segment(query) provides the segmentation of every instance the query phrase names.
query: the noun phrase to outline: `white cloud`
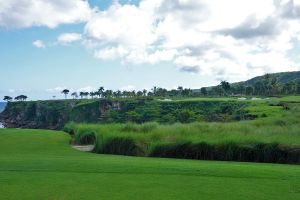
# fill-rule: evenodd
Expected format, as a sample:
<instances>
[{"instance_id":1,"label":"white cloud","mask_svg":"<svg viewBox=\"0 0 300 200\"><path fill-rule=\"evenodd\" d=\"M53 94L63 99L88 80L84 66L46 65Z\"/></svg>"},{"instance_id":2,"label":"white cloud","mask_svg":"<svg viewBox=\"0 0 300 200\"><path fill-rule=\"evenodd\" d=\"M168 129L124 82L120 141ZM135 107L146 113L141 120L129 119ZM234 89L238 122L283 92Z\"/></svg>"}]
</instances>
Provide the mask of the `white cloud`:
<instances>
[{"instance_id":1,"label":"white cloud","mask_svg":"<svg viewBox=\"0 0 300 200\"><path fill-rule=\"evenodd\" d=\"M161 62L170 62L181 71L195 73L199 73L203 75L214 75L217 79L240 80L268 72L299 70L300 65L295 57L291 56L290 51L295 51L295 41L300 40L300 7L299 0L217 0L141 0L138 5L126 4L122 5L116 1L106 10L91 9L87 1L79 0L68 0L64 1L56 0L47 1L39 0L12 0L0 2L0 26L13 27L45 26L53 28L60 24L69 23L86 22L83 34L75 33L66 33L59 36L56 42L66 44L81 40L86 47L93 51L95 57L102 60L118 60L126 64L141 64L146 63L155 64ZM44 48L44 43L37 43L37 47Z\"/></svg>"},{"instance_id":2,"label":"white cloud","mask_svg":"<svg viewBox=\"0 0 300 200\"><path fill-rule=\"evenodd\" d=\"M128 86L124 86L119 89L121 91L132 91L136 90L136 87L132 85L126 85Z\"/></svg>"},{"instance_id":3,"label":"white cloud","mask_svg":"<svg viewBox=\"0 0 300 200\"><path fill-rule=\"evenodd\" d=\"M32 44L37 48L46 48L46 47L45 43L41 40L35 40Z\"/></svg>"},{"instance_id":4,"label":"white cloud","mask_svg":"<svg viewBox=\"0 0 300 200\"><path fill-rule=\"evenodd\" d=\"M53 93L61 93L65 88L66 90L66 87L58 86L54 88L50 88L46 90L46 92Z\"/></svg>"},{"instance_id":5,"label":"white cloud","mask_svg":"<svg viewBox=\"0 0 300 200\"><path fill-rule=\"evenodd\" d=\"M78 33L64 33L60 35L59 35L57 39L58 43L63 44L68 44L73 42L80 41L82 39L82 35Z\"/></svg>"},{"instance_id":6,"label":"white cloud","mask_svg":"<svg viewBox=\"0 0 300 200\"><path fill-rule=\"evenodd\" d=\"M85 86L87 87L83 87L76 90L78 92L90 92L97 91L97 88L96 88L92 86Z\"/></svg>"},{"instance_id":7,"label":"white cloud","mask_svg":"<svg viewBox=\"0 0 300 200\"><path fill-rule=\"evenodd\" d=\"M0 3L0 26L12 28L25 28L35 26L45 26L50 28L54 28L61 24L66 24L83 22L89 19L91 11L89 6L88 1L80 0L19 0L2 0Z\"/></svg>"},{"instance_id":8,"label":"white cloud","mask_svg":"<svg viewBox=\"0 0 300 200\"><path fill-rule=\"evenodd\" d=\"M147 63L154 64L163 61L173 62L181 71L211 75L215 75L216 79L240 80L264 73L269 72L287 71L300 69L300 65L288 53L295 47L293 40L298 40L300 33L300 18L299 7L295 0L244 0L229 0L225 1L217 0L204 1L186 0L142 0L138 6L132 5L122 5L115 3L107 10L95 12L85 26L85 43L95 51L95 57L102 60L113 59L119 59L123 62L136 64ZM290 10L294 15L288 15Z\"/></svg>"}]
</instances>

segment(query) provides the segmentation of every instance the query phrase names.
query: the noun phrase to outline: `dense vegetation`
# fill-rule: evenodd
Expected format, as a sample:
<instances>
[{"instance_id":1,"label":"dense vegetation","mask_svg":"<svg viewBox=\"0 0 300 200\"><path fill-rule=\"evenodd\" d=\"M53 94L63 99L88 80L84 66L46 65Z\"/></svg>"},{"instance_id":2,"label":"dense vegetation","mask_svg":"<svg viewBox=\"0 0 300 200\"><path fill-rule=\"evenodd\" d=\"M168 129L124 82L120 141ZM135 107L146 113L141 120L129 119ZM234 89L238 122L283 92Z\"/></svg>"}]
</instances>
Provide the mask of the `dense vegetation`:
<instances>
[{"instance_id":1,"label":"dense vegetation","mask_svg":"<svg viewBox=\"0 0 300 200\"><path fill-rule=\"evenodd\" d=\"M261 200L265 199L280 200L298 200L300 196L300 170L299 166L245 163L215 162L184 160L130 157L120 156L98 155L80 152L71 148L68 143L69 137L61 132L37 130L3 129L0 133L0 193L1 199L11 200L54 199L74 200L97 199L124 200L128 199L133 200L154 200L158 199L171 200L183 199L196 200L200 199L205 200L250 200L254 199Z\"/></svg>"},{"instance_id":2,"label":"dense vegetation","mask_svg":"<svg viewBox=\"0 0 300 200\"><path fill-rule=\"evenodd\" d=\"M0 115L0 119L4 121L8 127L38 128L61 129L68 121L95 123L123 123L127 122L142 123L155 121L161 123L166 123L170 124L178 122L187 123L198 121L220 121L224 122L235 121L246 119L253 119L259 116L250 113L245 109L250 103L246 101L238 101L235 99L197 99L193 100L189 99L183 100L167 101L150 98L137 98L135 99L111 99L71 100L49 101L15 102L9 102L6 110Z\"/></svg>"},{"instance_id":3,"label":"dense vegetation","mask_svg":"<svg viewBox=\"0 0 300 200\"><path fill-rule=\"evenodd\" d=\"M248 103L244 110L250 115L260 116L257 120L225 123L215 123L199 122L188 124L160 125L156 123L148 123L140 125L134 124L112 124L108 125L86 124L80 124L70 123L65 127L65 131L75 130L76 136L76 142L81 143L91 142L96 138L96 145L95 152L100 153L145 156L168 157L215 160L226 160L285 163L300 163L300 102L298 97L290 97L292 98L262 100Z\"/></svg>"}]
</instances>

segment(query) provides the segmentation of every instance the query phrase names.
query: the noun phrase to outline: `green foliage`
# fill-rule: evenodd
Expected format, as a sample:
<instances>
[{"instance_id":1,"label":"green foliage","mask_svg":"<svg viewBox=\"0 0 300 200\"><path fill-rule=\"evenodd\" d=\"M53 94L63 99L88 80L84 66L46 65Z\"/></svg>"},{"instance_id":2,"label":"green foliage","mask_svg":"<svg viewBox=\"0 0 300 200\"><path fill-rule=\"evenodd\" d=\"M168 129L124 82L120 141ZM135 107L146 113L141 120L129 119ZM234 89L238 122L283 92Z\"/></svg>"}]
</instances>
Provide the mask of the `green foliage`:
<instances>
[{"instance_id":1,"label":"green foliage","mask_svg":"<svg viewBox=\"0 0 300 200\"><path fill-rule=\"evenodd\" d=\"M145 98L139 98L137 99L122 99L118 100L112 99L104 99L98 100L94 99L54 101L13 102L10 102L5 112L1 114L0 118L7 120L10 127L37 128L58 129L62 129L67 122L72 121L82 123L125 123L129 122L141 124L147 122L154 122L172 124L177 122L186 123L201 121L219 121L223 122L248 119L253 119L257 115L250 115L247 109L251 104L248 102L243 102L235 100L215 99L163 101Z\"/></svg>"},{"instance_id":2,"label":"green foliage","mask_svg":"<svg viewBox=\"0 0 300 200\"><path fill-rule=\"evenodd\" d=\"M176 118L177 120L175 121L178 121L182 123L189 123L193 122L197 120L197 114L195 112L188 110L179 110L176 114Z\"/></svg>"},{"instance_id":3,"label":"green foliage","mask_svg":"<svg viewBox=\"0 0 300 200\"><path fill-rule=\"evenodd\" d=\"M299 126L300 123L299 104L287 104L290 108L289 110L272 115L251 121L247 121L226 123L211 123L201 122L186 124L160 125L156 123L135 124L131 123L127 124L109 124L105 125L93 124L77 124L71 123L66 126L68 130L74 129L77 136L89 132L94 132L100 140L98 138L96 149L104 145L105 138L118 138L120 137L130 139L135 146L139 148L138 155L149 156L169 157L199 159L218 160L252 161L259 162L294 163L300 163L300 151L299 147L300 143ZM276 110L280 108L276 105L267 107L262 106L261 110L257 110L257 115L261 112L270 114L269 107ZM228 108L224 107L222 110L228 112ZM239 117L244 116L244 113L239 113ZM254 107L249 108L254 113ZM128 155L126 150L123 154ZM119 148L116 152L120 153ZM98 152L104 152L98 149Z\"/></svg>"}]
</instances>

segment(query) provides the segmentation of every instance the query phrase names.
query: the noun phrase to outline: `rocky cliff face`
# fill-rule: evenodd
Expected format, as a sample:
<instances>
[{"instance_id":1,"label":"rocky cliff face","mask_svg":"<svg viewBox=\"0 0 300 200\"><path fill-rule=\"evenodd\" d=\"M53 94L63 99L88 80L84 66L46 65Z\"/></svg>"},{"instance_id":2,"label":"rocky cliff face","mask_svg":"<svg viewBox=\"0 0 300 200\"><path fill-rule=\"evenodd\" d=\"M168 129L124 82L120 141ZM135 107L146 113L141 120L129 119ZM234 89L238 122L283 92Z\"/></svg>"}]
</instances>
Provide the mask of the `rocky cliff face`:
<instances>
[{"instance_id":1,"label":"rocky cliff face","mask_svg":"<svg viewBox=\"0 0 300 200\"><path fill-rule=\"evenodd\" d=\"M109 110L120 110L121 106L120 102L115 101L97 100L59 100L55 101L42 101L20 102L10 102L7 106L5 110L0 114L0 121L4 123L7 128L13 128L54 129L62 129L66 123L70 121L81 122L88 122L93 123L101 121L101 117Z\"/></svg>"},{"instance_id":2,"label":"rocky cliff face","mask_svg":"<svg viewBox=\"0 0 300 200\"><path fill-rule=\"evenodd\" d=\"M4 123L6 127L11 128L40 128L55 129L59 129L63 127L65 123L69 118L68 114L71 110L73 106L73 102L59 101L38 101L34 102L14 102L8 103L7 107L0 115L0 120Z\"/></svg>"}]
</instances>

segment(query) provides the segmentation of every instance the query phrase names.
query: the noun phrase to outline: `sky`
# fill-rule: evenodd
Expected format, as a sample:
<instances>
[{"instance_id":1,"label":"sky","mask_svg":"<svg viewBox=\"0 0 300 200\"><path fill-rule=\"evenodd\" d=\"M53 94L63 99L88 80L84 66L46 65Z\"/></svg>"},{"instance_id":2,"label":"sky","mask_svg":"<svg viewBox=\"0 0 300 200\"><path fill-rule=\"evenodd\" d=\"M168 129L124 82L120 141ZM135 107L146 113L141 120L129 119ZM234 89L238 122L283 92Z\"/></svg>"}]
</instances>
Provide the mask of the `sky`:
<instances>
[{"instance_id":1,"label":"sky","mask_svg":"<svg viewBox=\"0 0 300 200\"><path fill-rule=\"evenodd\" d=\"M172 89L181 86L189 88L198 88L217 84L222 80L233 82L245 80L262 74L286 71L300 71L300 0L154 0L8 0L0 0L0 98L5 95L14 97L21 94L26 94L32 100L40 99L63 98L61 91L65 88L75 91L93 91L103 85L106 89L121 90L138 90L144 88L149 89L156 86Z\"/></svg>"}]
</instances>

